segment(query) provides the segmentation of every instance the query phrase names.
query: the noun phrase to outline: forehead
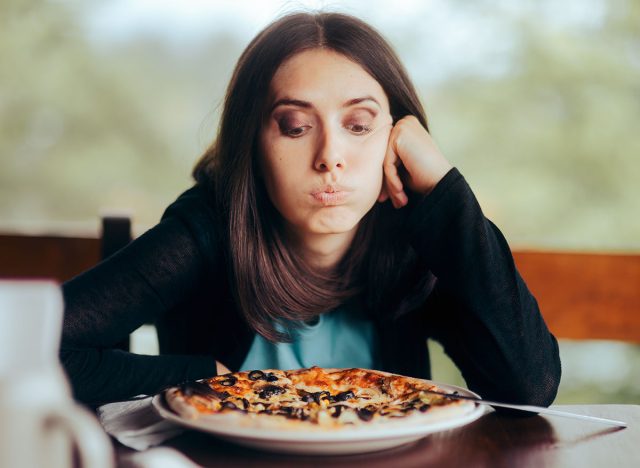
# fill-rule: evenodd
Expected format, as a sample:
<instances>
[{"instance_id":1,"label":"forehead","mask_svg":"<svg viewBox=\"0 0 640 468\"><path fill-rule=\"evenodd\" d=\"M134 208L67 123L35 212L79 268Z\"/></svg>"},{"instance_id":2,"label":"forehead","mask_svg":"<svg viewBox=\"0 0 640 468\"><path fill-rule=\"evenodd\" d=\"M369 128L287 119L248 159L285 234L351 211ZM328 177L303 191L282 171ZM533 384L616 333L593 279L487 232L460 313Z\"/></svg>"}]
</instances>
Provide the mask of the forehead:
<instances>
[{"instance_id":1,"label":"forehead","mask_svg":"<svg viewBox=\"0 0 640 468\"><path fill-rule=\"evenodd\" d=\"M323 49L313 49L298 53L283 62L277 70L272 79L270 87L270 97L272 101L286 97L304 100L314 103L324 103L336 101L341 103L358 96L365 95L370 95L376 98L384 108L388 110L388 99L380 84L366 71L358 64L341 54L331 50Z\"/></svg>"}]
</instances>

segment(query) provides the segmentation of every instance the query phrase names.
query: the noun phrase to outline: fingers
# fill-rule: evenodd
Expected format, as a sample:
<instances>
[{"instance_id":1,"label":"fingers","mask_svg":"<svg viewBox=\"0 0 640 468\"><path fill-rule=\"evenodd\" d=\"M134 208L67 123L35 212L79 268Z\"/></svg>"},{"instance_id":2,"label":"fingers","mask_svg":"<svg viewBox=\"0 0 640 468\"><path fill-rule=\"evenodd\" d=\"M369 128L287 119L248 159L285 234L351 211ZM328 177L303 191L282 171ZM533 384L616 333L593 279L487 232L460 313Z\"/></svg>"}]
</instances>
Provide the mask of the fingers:
<instances>
[{"instance_id":1,"label":"fingers","mask_svg":"<svg viewBox=\"0 0 640 468\"><path fill-rule=\"evenodd\" d=\"M225 374L230 373L230 370L223 364L217 361L216 360L216 365L217 375L221 375Z\"/></svg>"},{"instance_id":2,"label":"fingers","mask_svg":"<svg viewBox=\"0 0 640 468\"><path fill-rule=\"evenodd\" d=\"M400 177L398 168L402 163L400 159L395 151L392 136L387 147L387 152L383 164L383 171L384 175L383 188L380 195L379 200L384 201L389 198L395 208L400 208L404 206L408 203L408 198L404 190L404 185Z\"/></svg>"},{"instance_id":3,"label":"fingers","mask_svg":"<svg viewBox=\"0 0 640 468\"><path fill-rule=\"evenodd\" d=\"M378 198L379 203L380 202L383 202L389 199L389 195L387 191L385 183L383 182L380 194Z\"/></svg>"}]
</instances>

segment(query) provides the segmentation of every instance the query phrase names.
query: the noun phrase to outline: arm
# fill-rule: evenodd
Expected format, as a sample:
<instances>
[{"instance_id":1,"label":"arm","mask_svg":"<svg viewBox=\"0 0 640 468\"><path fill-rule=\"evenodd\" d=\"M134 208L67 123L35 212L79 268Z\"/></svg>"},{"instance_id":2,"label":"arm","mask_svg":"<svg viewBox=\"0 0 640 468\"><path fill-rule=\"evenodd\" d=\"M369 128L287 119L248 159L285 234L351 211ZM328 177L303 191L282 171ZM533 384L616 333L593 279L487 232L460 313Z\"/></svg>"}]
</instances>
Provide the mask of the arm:
<instances>
[{"instance_id":1,"label":"arm","mask_svg":"<svg viewBox=\"0 0 640 468\"><path fill-rule=\"evenodd\" d=\"M557 342L544 323L536 301L517 271L508 245L498 228L485 218L475 197L463 177L456 169L452 169L436 186L430 194L419 201L411 212L412 245L428 265L437 278L436 286L427 303L427 311L432 335L442 343L446 351L458 366L470 388L486 398L529 404L550 405L556 395L561 373Z\"/></svg>"},{"instance_id":2,"label":"arm","mask_svg":"<svg viewBox=\"0 0 640 468\"><path fill-rule=\"evenodd\" d=\"M167 210L162 222L116 254L92 269L63 284L65 311L61 352L61 360L70 378L75 397L82 401L93 404L127 398L140 393L152 394L164 387L185 380L216 375L215 358L208 356L145 356L109 349L147 321L153 321L185 298L204 281L212 281L209 272L217 259L215 253L216 246L211 209L198 194L196 189L191 189Z\"/></svg>"},{"instance_id":3,"label":"arm","mask_svg":"<svg viewBox=\"0 0 640 468\"><path fill-rule=\"evenodd\" d=\"M460 368L469 387L487 398L514 402L547 405L554 399L560 381L560 365L557 343L546 327L535 300L517 271L509 247L499 230L485 217L465 180L444 157L427 131L415 116L407 116L398 121L390 132L387 154L383 163L385 178L379 201L390 199L395 208L403 208L409 201L405 188L418 200L411 204L412 246L438 279L427 304L433 336L441 341L446 351Z\"/></svg>"}]
</instances>

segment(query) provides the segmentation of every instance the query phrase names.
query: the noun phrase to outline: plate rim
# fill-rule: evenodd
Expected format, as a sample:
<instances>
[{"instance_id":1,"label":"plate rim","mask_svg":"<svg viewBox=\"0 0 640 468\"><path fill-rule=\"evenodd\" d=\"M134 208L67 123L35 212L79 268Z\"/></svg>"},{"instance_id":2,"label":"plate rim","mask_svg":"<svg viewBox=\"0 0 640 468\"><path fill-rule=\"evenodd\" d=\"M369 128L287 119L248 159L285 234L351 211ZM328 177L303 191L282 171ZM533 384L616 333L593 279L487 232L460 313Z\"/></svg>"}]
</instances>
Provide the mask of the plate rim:
<instances>
[{"instance_id":1,"label":"plate rim","mask_svg":"<svg viewBox=\"0 0 640 468\"><path fill-rule=\"evenodd\" d=\"M188 419L181 416L168 407L162 392L154 396L152 400L152 406L159 416L181 426L232 439L238 439L258 441L313 443L346 443L372 441L381 439L398 438L426 435L467 425L481 417L486 412L486 406L476 403L474 408L468 412L450 419L437 420L405 427L398 425L391 427L380 426L367 430L366 428L355 431L342 430L332 431L276 430L272 427L267 428L233 425L214 426L201 419ZM425 379L419 379L449 391L457 391L462 395L480 398L475 392L458 386Z\"/></svg>"}]
</instances>

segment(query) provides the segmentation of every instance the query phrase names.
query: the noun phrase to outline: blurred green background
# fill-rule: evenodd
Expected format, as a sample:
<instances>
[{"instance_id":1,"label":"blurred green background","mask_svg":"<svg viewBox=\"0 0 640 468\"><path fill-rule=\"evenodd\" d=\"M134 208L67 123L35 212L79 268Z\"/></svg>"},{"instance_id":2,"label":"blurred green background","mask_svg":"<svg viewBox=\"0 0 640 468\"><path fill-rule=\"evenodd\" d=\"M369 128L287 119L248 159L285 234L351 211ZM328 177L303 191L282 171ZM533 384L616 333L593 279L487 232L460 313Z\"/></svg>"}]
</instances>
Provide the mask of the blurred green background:
<instances>
[{"instance_id":1,"label":"blurred green background","mask_svg":"<svg viewBox=\"0 0 640 468\"><path fill-rule=\"evenodd\" d=\"M501 228L512 246L583 251L639 252L640 241L640 3L636 0L440 1L352 1L346 2L216 1L66 1L0 0L0 232L67 232L90 235L97 233L99 212L128 210L139 234L157 222L164 208L191 184L190 169L214 136L224 90L238 55L255 34L278 15L293 10L322 7L354 14L371 23L390 40L414 79L428 113L431 131L443 152L466 176L487 215ZM564 375L558 402L640 402L640 352L637 345L602 342L561 342ZM435 380L463 383L438 345L432 342Z\"/></svg>"}]
</instances>

